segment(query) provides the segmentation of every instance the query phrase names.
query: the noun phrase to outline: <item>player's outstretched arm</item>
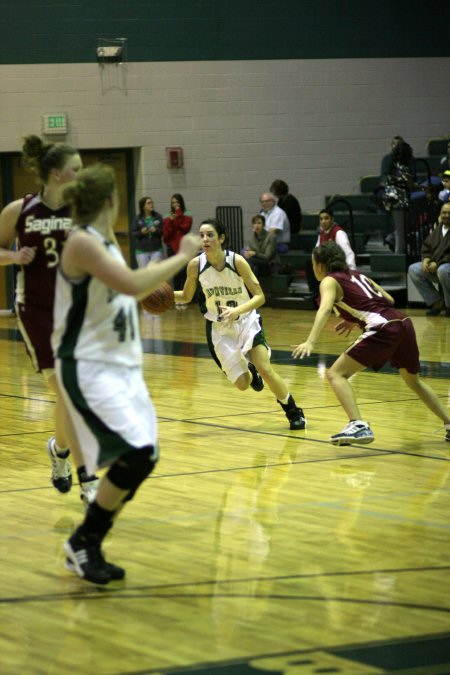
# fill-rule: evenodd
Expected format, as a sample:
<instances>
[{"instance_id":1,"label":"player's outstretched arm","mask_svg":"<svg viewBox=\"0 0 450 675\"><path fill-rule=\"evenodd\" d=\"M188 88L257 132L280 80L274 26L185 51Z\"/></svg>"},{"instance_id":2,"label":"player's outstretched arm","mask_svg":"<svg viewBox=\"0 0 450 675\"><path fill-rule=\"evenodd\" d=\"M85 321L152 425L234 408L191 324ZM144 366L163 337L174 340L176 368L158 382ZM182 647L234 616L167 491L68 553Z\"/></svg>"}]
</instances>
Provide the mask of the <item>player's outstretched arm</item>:
<instances>
[{"instance_id":1,"label":"player's outstretched arm","mask_svg":"<svg viewBox=\"0 0 450 675\"><path fill-rule=\"evenodd\" d=\"M121 293L134 296L139 299L144 297L153 290L176 274L198 252L200 240L198 236L189 234L184 237L178 253L170 258L156 263L151 263L146 267L133 270L112 258L102 244L83 230L78 230L71 233L64 248L62 256L62 268L67 277L71 279L81 278L87 274L98 279L114 290Z\"/></svg>"},{"instance_id":2,"label":"player's outstretched arm","mask_svg":"<svg viewBox=\"0 0 450 675\"><path fill-rule=\"evenodd\" d=\"M191 302L194 296L197 287L198 277L199 258L195 256L189 263L187 267L187 277L183 289L174 292L174 297L175 303L179 303L183 304Z\"/></svg>"},{"instance_id":3,"label":"player's outstretched arm","mask_svg":"<svg viewBox=\"0 0 450 675\"><path fill-rule=\"evenodd\" d=\"M339 287L336 281L331 277L325 277L320 284L320 298L321 296L320 306L316 314L313 326L306 341L298 345L294 345L292 353L293 358L302 358L311 354L320 335L327 322L336 300L337 292Z\"/></svg>"}]
</instances>

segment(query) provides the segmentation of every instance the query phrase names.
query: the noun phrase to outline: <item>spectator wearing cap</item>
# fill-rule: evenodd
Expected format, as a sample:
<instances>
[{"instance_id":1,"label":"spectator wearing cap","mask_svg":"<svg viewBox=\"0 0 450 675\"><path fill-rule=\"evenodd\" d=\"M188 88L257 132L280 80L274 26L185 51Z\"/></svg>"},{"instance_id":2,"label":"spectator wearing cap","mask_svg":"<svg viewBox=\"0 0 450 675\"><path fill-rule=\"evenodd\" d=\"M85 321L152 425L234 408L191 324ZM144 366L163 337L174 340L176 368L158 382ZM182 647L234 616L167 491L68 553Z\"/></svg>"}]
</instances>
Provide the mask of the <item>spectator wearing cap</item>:
<instances>
[{"instance_id":1,"label":"spectator wearing cap","mask_svg":"<svg viewBox=\"0 0 450 675\"><path fill-rule=\"evenodd\" d=\"M278 199L277 204L286 214L288 218L290 226L290 231L291 235L300 232L302 220L302 213L300 204L297 198L293 195L289 193L289 187L286 182L280 179L275 179L270 187L270 192Z\"/></svg>"},{"instance_id":2,"label":"spectator wearing cap","mask_svg":"<svg viewBox=\"0 0 450 675\"><path fill-rule=\"evenodd\" d=\"M289 250L290 236L290 226L288 218L286 214L276 203L276 199L272 193L263 193L260 198L262 208L260 213L265 216L265 229L276 237L277 245L277 252L281 254L285 253Z\"/></svg>"}]
</instances>

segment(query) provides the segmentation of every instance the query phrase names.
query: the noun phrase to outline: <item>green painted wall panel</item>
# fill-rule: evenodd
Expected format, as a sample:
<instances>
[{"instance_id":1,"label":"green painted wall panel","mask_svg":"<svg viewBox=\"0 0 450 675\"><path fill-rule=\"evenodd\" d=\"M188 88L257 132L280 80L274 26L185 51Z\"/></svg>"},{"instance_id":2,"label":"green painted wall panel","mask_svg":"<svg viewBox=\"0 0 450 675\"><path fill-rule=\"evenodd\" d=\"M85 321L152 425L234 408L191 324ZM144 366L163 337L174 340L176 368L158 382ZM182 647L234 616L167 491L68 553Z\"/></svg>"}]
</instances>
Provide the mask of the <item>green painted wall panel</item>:
<instances>
[{"instance_id":1,"label":"green painted wall panel","mask_svg":"<svg viewBox=\"0 0 450 675\"><path fill-rule=\"evenodd\" d=\"M145 61L328 58L450 56L450 45L441 28L450 20L450 3L443 3L429 12L423 2L399 0L360 1L310 0L170 0L164 2L157 0L120 2L100 0L56 0L44 2L21 0L1 7L2 39L0 46L0 63L5 64L77 62L94 62L98 38L126 37L128 61Z\"/></svg>"}]
</instances>

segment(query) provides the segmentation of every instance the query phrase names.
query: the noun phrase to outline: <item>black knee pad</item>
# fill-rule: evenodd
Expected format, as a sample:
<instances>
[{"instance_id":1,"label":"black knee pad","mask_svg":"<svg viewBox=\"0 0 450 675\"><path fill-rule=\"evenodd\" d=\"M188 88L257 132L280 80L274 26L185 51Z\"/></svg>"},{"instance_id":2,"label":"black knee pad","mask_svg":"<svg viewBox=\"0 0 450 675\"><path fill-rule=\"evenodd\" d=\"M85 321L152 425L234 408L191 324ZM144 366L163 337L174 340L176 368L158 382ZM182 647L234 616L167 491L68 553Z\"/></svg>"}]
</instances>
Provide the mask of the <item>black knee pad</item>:
<instances>
[{"instance_id":1,"label":"black knee pad","mask_svg":"<svg viewBox=\"0 0 450 675\"><path fill-rule=\"evenodd\" d=\"M134 495L140 485L151 473L157 461L156 455L153 446L146 446L139 449L133 450L117 459L107 472L107 477L111 483L120 489L129 491L126 500L129 501Z\"/></svg>"}]
</instances>

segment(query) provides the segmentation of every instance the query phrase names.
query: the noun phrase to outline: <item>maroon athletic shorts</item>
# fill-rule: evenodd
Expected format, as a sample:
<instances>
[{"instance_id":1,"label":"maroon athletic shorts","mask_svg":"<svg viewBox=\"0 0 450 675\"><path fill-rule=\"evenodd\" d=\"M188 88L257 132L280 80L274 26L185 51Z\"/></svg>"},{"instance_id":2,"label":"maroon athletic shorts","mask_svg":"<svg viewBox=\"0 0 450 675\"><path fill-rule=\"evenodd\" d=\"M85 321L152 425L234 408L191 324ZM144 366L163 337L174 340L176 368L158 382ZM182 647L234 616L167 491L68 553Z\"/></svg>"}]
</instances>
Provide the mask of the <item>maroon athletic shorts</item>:
<instances>
[{"instance_id":1,"label":"maroon athletic shorts","mask_svg":"<svg viewBox=\"0 0 450 675\"><path fill-rule=\"evenodd\" d=\"M377 371L387 362L397 369L404 368L411 374L416 374L420 372L419 353L414 327L409 317L403 320L393 320L376 330L369 330L363 333L346 351L349 356L366 367Z\"/></svg>"},{"instance_id":2,"label":"maroon athletic shorts","mask_svg":"<svg viewBox=\"0 0 450 675\"><path fill-rule=\"evenodd\" d=\"M37 307L30 308L23 304L17 303L16 308L19 329L25 342L26 348L34 367L37 372L54 368L54 362L50 339L53 328L53 313L51 308Z\"/></svg>"}]
</instances>

